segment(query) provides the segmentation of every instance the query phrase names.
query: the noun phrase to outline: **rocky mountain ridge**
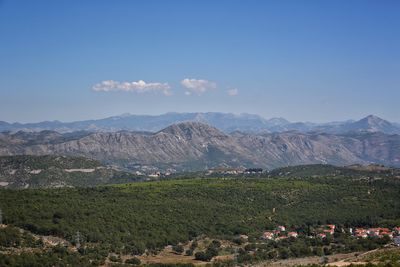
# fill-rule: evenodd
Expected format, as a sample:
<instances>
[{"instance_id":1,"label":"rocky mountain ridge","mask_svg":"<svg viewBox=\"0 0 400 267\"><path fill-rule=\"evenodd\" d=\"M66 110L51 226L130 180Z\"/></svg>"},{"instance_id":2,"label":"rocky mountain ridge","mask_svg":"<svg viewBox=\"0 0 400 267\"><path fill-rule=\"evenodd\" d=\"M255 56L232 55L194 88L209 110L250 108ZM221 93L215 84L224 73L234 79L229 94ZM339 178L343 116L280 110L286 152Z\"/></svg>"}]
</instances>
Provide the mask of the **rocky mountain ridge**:
<instances>
[{"instance_id":1,"label":"rocky mountain ridge","mask_svg":"<svg viewBox=\"0 0 400 267\"><path fill-rule=\"evenodd\" d=\"M211 126L197 122L186 122L172 125L160 131L153 133L141 133L125 131L106 133L101 132L72 135L59 134L50 131L38 133L0 133L0 155L52 155L83 156L133 169L147 166L162 169L174 169L180 171L199 170L219 166L240 167L260 167L270 169L289 165L312 164L318 163L340 165L377 163L392 166L400 166L400 135L361 131L344 134L318 133L301 133L293 131L280 133L267 133L257 134L238 132L227 134ZM41 136L40 141L32 142L32 134Z\"/></svg>"}]
</instances>

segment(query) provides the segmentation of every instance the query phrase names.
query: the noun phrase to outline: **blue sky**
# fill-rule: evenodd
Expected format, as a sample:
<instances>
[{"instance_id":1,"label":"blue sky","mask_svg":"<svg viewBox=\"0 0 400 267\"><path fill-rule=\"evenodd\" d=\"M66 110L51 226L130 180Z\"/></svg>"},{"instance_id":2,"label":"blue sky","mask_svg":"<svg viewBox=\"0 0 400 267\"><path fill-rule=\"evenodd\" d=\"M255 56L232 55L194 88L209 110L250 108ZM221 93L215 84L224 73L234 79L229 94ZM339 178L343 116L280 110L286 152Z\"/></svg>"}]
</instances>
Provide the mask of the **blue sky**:
<instances>
[{"instance_id":1,"label":"blue sky","mask_svg":"<svg viewBox=\"0 0 400 267\"><path fill-rule=\"evenodd\" d=\"M178 0L108 1L95 0L69 1L39 1L0 0L0 120L27 122L49 120L69 121L110 116L127 112L137 114L158 114L173 111L179 112L212 111L259 114L265 117L284 117L292 121L327 121L360 118L369 114L375 114L392 121L400 122L400 0L372 1L362 0L312 1L207 0L187 1Z\"/></svg>"}]
</instances>

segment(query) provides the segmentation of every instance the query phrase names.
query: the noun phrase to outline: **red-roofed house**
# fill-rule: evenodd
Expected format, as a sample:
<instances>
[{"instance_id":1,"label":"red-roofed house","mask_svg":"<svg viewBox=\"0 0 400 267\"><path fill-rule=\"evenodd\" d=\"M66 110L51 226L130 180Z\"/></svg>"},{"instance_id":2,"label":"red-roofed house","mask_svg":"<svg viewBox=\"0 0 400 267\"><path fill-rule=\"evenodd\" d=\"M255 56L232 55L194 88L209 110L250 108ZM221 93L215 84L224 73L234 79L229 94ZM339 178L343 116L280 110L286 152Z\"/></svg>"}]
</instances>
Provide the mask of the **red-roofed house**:
<instances>
[{"instance_id":1,"label":"red-roofed house","mask_svg":"<svg viewBox=\"0 0 400 267\"><path fill-rule=\"evenodd\" d=\"M276 228L280 231L286 231L286 230L285 226L284 226L281 225Z\"/></svg>"},{"instance_id":2,"label":"red-roofed house","mask_svg":"<svg viewBox=\"0 0 400 267\"><path fill-rule=\"evenodd\" d=\"M320 233L316 235L318 236L316 237L323 238L321 239L326 238L326 234L322 233Z\"/></svg>"},{"instance_id":3,"label":"red-roofed house","mask_svg":"<svg viewBox=\"0 0 400 267\"><path fill-rule=\"evenodd\" d=\"M324 233L332 235L334 234L334 230L332 229L327 229L322 231L324 232Z\"/></svg>"},{"instance_id":4,"label":"red-roofed house","mask_svg":"<svg viewBox=\"0 0 400 267\"><path fill-rule=\"evenodd\" d=\"M367 238L368 237L367 230L366 230L362 228L356 228L356 230L354 232L356 237L365 238Z\"/></svg>"},{"instance_id":5,"label":"red-roofed house","mask_svg":"<svg viewBox=\"0 0 400 267\"><path fill-rule=\"evenodd\" d=\"M267 231L263 233L263 237L261 238L270 240L274 239L274 235L275 236L273 232Z\"/></svg>"},{"instance_id":6,"label":"red-roofed house","mask_svg":"<svg viewBox=\"0 0 400 267\"><path fill-rule=\"evenodd\" d=\"M381 237L386 236L393 237L393 233L387 228L381 228L377 227L379 228L369 228L367 231L368 235L374 237Z\"/></svg>"},{"instance_id":7,"label":"red-roofed house","mask_svg":"<svg viewBox=\"0 0 400 267\"><path fill-rule=\"evenodd\" d=\"M292 237L297 238L298 237L298 233L296 232L288 232L288 237Z\"/></svg>"},{"instance_id":8,"label":"red-roofed house","mask_svg":"<svg viewBox=\"0 0 400 267\"><path fill-rule=\"evenodd\" d=\"M336 226L332 224L328 224L327 227L329 227L329 228L334 230L336 227Z\"/></svg>"}]
</instances>

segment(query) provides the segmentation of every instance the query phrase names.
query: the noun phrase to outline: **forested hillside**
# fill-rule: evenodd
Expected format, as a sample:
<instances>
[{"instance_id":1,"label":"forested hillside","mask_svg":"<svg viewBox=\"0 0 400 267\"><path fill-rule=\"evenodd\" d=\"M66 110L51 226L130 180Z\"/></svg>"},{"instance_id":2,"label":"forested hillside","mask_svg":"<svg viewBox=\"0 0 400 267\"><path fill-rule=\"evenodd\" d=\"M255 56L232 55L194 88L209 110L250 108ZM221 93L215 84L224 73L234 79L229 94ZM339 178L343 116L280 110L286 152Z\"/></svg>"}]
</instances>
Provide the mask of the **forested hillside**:
<instances>
[{"instance_id":1,"label":"forested hillside","mask_svg":"<svg viewBox=\"0 0 400 267\"><path fill-rule=\"evenodd\" d=\"M80 157L52 156L36 156L22 155L20 156L8 156L0 157L0 187L13 188L40 188L45 187L49 188L66 187L81 187L94 186L102 184L114 184L145 180L145 177L135 175L131 173L120 171L114 168L105 166L96 160Z\"/></svg>"},{"instance_id":2,"label":"forested hillside","mask_svg":"<svg viewBox=\"0 0 400 267\"><path fill-rule=\"evenodd\" d=\"M213 237L232 236L242 233L257 237L265 229L279 223L290 225L300 225L326 223L357 225L394 224L400 216L399 180L387 179L369 181L338 179L310 179L305 181L289 179L237 180L196 179L181 181L150 182L82 189L23 190L19 191L0 190L0 203L5 223L16 225L40 234L50 234L62 237L72 241L76 231L80 231L87 242L101 242L114 248L136 253L143 252L145 248L154 249L184 241L202 234Z\"/></svg>"}]
</instances>

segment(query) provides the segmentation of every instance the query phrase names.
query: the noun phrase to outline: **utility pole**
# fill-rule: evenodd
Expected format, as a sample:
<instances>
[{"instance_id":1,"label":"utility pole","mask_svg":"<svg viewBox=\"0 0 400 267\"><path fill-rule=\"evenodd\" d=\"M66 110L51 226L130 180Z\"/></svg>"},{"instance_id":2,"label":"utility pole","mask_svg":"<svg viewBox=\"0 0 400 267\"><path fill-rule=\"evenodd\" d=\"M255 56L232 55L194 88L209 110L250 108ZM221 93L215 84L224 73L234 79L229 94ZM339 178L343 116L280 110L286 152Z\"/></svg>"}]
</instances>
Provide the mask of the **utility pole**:
<instances>
[{"instance_id":1,"label":"utility pole","mask_svg":"<svg viewBox=\"0 0 400 267\"><path fill-rule=\"evenodd\" d=\"M322 247L322 253L320 261L320 265L321 264L325 266L328 262L329 261L325 254L324 249L324 247Z\"/></svg>"},{"instance_id":2,"label":"utility pole","mask_svg":"<svg viewBox=\"0 0 400 267\"><path fill-rule=\"evenodd\" d=\"M81 245L80 242L80 233L78 230L76 233L75 244L76 242L76 248L79 249Z\"/></svg>"},{"instance_id":3,"label":"utility pole","mask_svg":"<svg viewBox=\"0 0 400 267\"><path fill-rule=\"evenodd\" d=\"M0 225L4 224L3 223L2 211L0 207Z\"/></svg>"},{"instance_id":4,"label":"utility pole","mask_svg":"<svg viewBox=\"0 0 400 267\"><path fill-rule=\"evenodd\" d=\"M238 264L238 258L237 260L238 256L238 250L239 249L235 248L234 261L234 266L237 266Z\"/></svg>"}]
</instances>

